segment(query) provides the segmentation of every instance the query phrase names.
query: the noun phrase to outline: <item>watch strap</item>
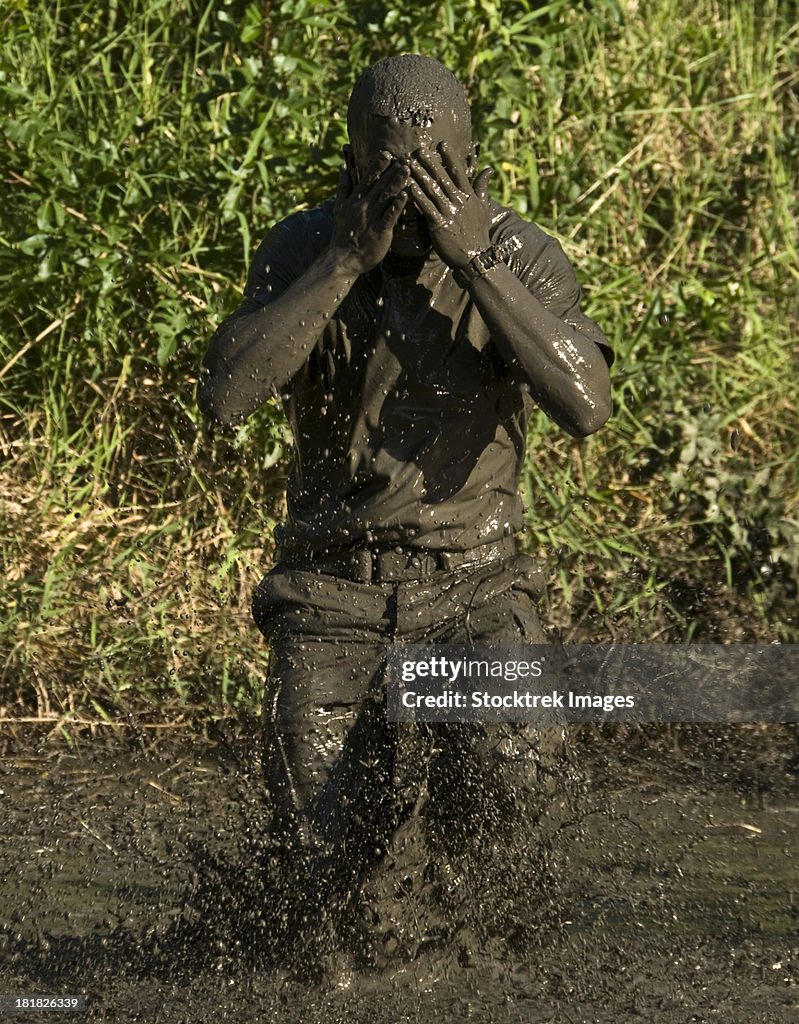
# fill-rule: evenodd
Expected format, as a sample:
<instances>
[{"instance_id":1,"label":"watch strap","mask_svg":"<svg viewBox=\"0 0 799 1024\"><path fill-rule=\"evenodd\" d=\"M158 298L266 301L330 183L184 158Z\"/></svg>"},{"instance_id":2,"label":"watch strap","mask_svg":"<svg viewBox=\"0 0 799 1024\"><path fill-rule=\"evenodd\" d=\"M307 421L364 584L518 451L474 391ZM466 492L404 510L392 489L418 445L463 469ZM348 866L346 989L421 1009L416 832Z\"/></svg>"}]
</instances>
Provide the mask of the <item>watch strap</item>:
<instances>
[{"instance_id":1,"label":"watch strap","mask_svg":"<svg viewBox=\"0 0 799 1024\"><path fill-rule=\"evenodd\" d=\"M465 265L454 270L453 276L457 284L463 288L476 279L485 276L490 270L503 260L496 248L493 244L491 246L476 255Z\"/></svg>"}]
</instances>

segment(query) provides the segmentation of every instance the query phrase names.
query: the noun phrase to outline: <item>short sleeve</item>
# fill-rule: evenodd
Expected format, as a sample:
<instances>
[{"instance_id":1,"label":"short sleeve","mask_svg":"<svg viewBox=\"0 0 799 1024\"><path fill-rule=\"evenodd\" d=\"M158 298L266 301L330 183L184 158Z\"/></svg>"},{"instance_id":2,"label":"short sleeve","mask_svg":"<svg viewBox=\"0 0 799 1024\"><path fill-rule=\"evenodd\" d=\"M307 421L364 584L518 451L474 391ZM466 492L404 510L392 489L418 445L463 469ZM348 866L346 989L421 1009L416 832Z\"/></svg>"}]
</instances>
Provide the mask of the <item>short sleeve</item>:
<instances>
[{"instance_id":1,"label":"short sleeve","mask_svg":"<svg viewBox=\"0 0 799 1024\"><path fill-rule=\"evenodd\" d=\"M533 224L525 222L514 213L502 219L496 242L506 261L515 274L547 309L599 346L609 367L614 362L614 353L608 340L598 325L581 311L582 292L573 269L559 242Z\"/></svg>"},{"instance_id":2,"label":"short sleeve","mask_svg":"<svg viewBox=\"0 0 799 1024\"><path fill-rule=\"evenodd\" d=\"M238 319L249 315L272 302L285 292L293 282L302 276L329 242L332 231L332 202L318 209L296 213L275 225L260 244L251 263L242 301L235 311L221 323L217 331L222 332Z\"/></svg>"}]
</instances>

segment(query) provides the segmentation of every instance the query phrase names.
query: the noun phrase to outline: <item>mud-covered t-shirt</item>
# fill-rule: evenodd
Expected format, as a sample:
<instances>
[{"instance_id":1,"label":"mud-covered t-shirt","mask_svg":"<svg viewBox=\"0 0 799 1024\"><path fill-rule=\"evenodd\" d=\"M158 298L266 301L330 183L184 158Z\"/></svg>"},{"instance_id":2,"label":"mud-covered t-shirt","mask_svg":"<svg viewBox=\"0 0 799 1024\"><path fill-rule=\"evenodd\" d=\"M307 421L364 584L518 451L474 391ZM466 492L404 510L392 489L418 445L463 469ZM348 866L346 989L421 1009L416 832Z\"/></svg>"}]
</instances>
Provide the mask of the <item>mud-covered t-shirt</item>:
<instances>
[{"instance_id":1,"label":"mud-covered t-shirt","mask_svg":"<svg viewBox=\"0 0 799 1024\"><path fill-rule=\"evenodd\" d=\"M459 551L502 538L523 528L518 482L524 452L528 412L534 405L519 370L504 363L471 296L456 283L451 270L433 252L414 276L392 276L382 266L360 276L324 328L307 360L281 393L295 443L295 459L287 489L288 520L275 531L280 547L316 550L355 543L387 548L397 545ZM580 309L581 292L570 265L557 241L510 210L492 202L491 240L512 270L547 309L602 348L609 363L612 357L603 333ZM279 297L327 249L333 228L333 201L316 209L297 213L278 224L260 245L251 267L243 303L220 329Z\"/></svg>"}]
</instances>

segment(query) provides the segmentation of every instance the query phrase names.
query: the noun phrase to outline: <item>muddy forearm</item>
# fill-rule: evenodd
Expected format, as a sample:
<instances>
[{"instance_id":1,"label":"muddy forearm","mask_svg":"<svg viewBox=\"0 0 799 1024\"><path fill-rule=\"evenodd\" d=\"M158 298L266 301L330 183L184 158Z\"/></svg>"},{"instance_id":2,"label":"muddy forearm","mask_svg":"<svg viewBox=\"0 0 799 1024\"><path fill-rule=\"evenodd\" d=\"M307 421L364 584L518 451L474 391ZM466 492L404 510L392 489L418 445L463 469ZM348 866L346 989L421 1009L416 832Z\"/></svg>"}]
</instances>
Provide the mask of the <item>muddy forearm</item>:
<instances>
[{"instance_id":1,"label":"muddy forearm","mask_svg":"<svg viewBox=\"0 0 799 1024\"><path fill-rule=\"evenodd\" d=\"M470 283L469 291L505 361L519 371L529 385L532 396L546 413L573 436L585 436L599 429L610 416L610 377L603 354L595 343L545 308L505 264L499 264Z\"/></svg>"},{"instance_id":2,"label":"muddy forearm","mask_svg":"<svg viewBox=\"0 0 799 1024\"><path fill-rule=\"evenodd\" d=\"M206 372L198 393L198 403L204 415L220 423L232 424L248 416L288 384L306 360L325 326L349 291L358 275L347 256L330 247L276 300L249 315L234 320L213 337L203 363Z\"/></svg>"}]
</instances>

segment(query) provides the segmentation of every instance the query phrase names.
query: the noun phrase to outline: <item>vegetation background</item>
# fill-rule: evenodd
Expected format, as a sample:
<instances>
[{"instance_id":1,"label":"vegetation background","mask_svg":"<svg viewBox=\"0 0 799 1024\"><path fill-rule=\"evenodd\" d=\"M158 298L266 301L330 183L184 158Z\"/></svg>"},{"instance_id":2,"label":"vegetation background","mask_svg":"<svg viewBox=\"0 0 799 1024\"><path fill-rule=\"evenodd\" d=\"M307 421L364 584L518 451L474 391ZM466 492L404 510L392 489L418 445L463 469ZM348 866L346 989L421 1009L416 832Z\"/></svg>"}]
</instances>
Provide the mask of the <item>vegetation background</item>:
<instances>
[{"instance_id":1,"label":"vegetation background","mask_svg":"<svg viewBox=\"0 0 799 1024\"><path fill-rule=\"evenodd\" d=\"M214 325L236 304L254 247L272 223L334 191L349 90L359 70L385 55L407 51L435 55L468 86L485 163L495 167L494 195L561 239L585 287L587 311L604 327L616 349L615 414L600 434L576 443L541 416L534 420L522 484L527 506L527 544L552 570L549 620L556 634L573 640L798 642L799 414L796 401L799 269L795 215L799 142L797 3L786 0L552 0L459 0L422 4L220 0L7 0L0 13L0 289L0 553L3 577L0 634L0 720L39 724L69 740L117 724L179 726L196 714L248 713L258 707L266 650L249 617L249 594L270 563L272 525L280 516L290 445L279 408L270 405L235 431L214 433L201 422L194 397L199 363Z\"/></svg>"}]
</instances>

